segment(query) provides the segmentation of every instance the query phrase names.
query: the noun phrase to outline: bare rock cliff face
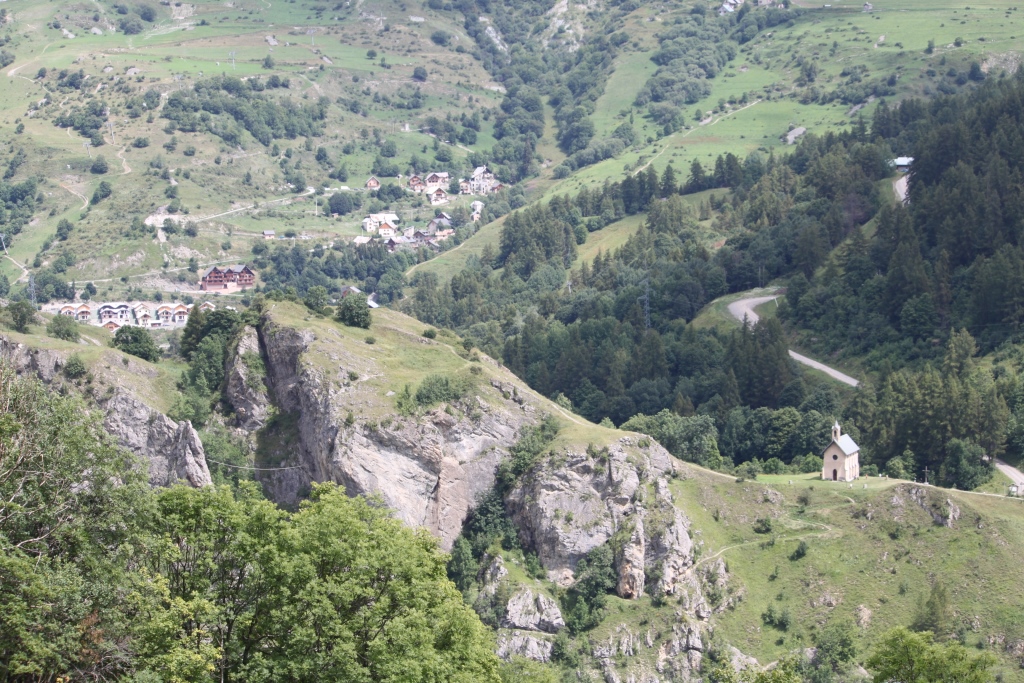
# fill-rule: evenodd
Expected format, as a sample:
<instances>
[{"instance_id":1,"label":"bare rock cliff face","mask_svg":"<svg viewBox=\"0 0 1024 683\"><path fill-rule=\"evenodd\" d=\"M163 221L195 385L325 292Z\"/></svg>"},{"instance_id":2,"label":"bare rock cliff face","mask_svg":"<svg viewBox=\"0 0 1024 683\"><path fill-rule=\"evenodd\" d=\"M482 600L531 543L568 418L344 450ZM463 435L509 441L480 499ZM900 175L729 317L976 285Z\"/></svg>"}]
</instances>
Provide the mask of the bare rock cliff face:
<instances>
[{"instance_id":1,"label":"bare rock cliff face","mask_svg":"<svg viewBox=\"0 0 1024 683\"><path fill-rule=\"evenodd\" d=\"M58 375L65 363L64 355L55 350L34 348L0 335L0 357L12 364L16 372L20 375L33 375L48 384Z\"/></svg>"},{"instance_id":2,"label":"bare rock cliff face","mask_svg":"<svg viewBox=\"0 0 1024 683\"><path fill-rule=\"evenodd\" d=\"M234 409L238 425L243 429L251 431L261 428L267 420L270 407L266 384L263 376L257 375L247 360L251 359L259 367L263 365L257 331L252 327L246 326L241 333L236 352L228 364L226 371L226 396Z\"/></svg>"},{"instance_id":3,"label":"bare rock cliff face","mask_svg":"<svg viewBox=\"0 0 1024 683\"><path fill-rule=\"evenodd\" d=\"M160 412L153 410L127 392L118 388L104 405L106 413L104 424L107 431L116 438L122 446L143 457L148 464L149 483L153 486L169 486L180 482L195 487L212 485L203 447L196 431L188 421L176 422Z\"/></svg>"},{"instance_id":4,"label":"bare rock cliff face","mask_svg":"<svg viewBox=\"0 0 1024 683\"><path fill-rule=\"evenodd\" d=\"M630 436L610 446L606 455L568 451L548 459L525 478L523 482L507 496L506 502L525 545L535 549L550 578L564 585L571 584L576 563L591 550L605 543L625 525L639 522L642 541L642 507L635 502L644 482L671 472L673 468L673 458L657 444L641 449L635 446ZM620 580L620 588L631 591L643 591L643 578L634 576ZM631 549L627 563L638 564L642 576L644 550L642 542L638 554Z\"/></svg>"},{"instance_id":5,"label":"bare rock cliff face","mask_svg":"<svg viewBox=\"0 0 1024 683\"><path fill-rule=\"evenodd\" d=\"M196 487L206 486L212 484L202 444L190 422L177 422L149 406L125 388L117 387L101 404L105 414L104 427L121 445L143 459L147 466L150 484L154 486L167 486L180 482ZM56 350L35 348L0 336L0 357L11 363L19 374L36 376L45 383L50 384L58 380L67 360L67 354ZM125 372L140 371L129 358L123 362L120 354L109 352L112 356L108 365L122 365Z\"/></svg>"},{"instance_id":6,"label":"bare rock cliff face","mask_svg":"<svg viewBox=\"0 0 1024 683\"><path fill-rule=\"evenodd\" d=\"M657 443L642 447L631 437L624 437L603 452L555 454L532 472L505 499L525 546L535 549L550 578L564 586L572 585L576 564L586 553L611 540L616 548L617 592L624 599L637 599L645 592L671 598L678 605L674 630L657 646L650 638L641 638L625 625L607 643L595 647L593 654L601 663L606 679L618 677L613 660L626 657L626 680L691 680L698 677L712 611L704 595L705 585L725 580L723 565L701 570L695 561L689 518L674 503L667 480L677 464ZM527 656L544 654L533 650L521 639L506 643L506 649Z\"/></svg>"},{"instance_id":7,"label":"bare rock cliff face","mask_svg":"<svg viewBox=\"0 0 1024 683\"><path fill-rule=\"evenodd\" d=\"M359 414L369 397L360 379L351 383L340 367L347 361L344 346L329 339L317 340L308 330L296 330L266 321L260 332L271 396L280 410L297 416L298 440L292 457L281 465L291 468L262 473L261 478L271 499L293 506L312 482L332 481L344 486L350 495L377 494L407 525L424 527L440 538L442 546L447 550L461 531L461 525L470 508L493 486L497 466L523 426L536 421L533 409L502 398L497 390L481 383L476 392L489 398L491 402L470 398L471 405L450 414L439 407L418 419L395 416L377 423L345 420L350 412ZM338 372L302 360L307 353L325 354L337 360Z\"/></svg>"}]
</instances>

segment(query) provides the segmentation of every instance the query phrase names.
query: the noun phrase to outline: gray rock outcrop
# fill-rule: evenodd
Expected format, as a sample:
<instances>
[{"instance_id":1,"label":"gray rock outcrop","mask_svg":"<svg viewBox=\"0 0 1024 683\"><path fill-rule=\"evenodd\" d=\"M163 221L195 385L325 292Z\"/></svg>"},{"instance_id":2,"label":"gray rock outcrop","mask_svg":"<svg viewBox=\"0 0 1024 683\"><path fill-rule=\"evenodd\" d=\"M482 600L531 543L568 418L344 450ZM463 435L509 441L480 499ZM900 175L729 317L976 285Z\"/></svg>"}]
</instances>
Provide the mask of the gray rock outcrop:
<instances>
[{"instance_id":1,"label":"gray rock outcrop","mask_svg":"<svg viewBox=\"0 0 1024 683\"><path fill-rule=\"evenodd\" d=\"M497 640L496 654L501 658L507 660L514 656L519 656L540 662L549 662L554 645L549 641L526 632L519 631L501 632Z\"/></svg>"},{"instance_id":2,"label":"gray rock outcrop","mask_svg":"<svg viewBox=\"0 0 1024 683\"><path fill-rule=\"evenodd\" d=\"M506 615L502 624L505 628L556 633L566 626L557 604L553 599L541 593L535 593L528 587L524 587L510 599L506 608Z\"/></svg>"},{"instance_id":3,"label":"gray rock outcrop","mask_svg":"<svg viewBox=\"0 0 1024 683\"><path fill-rule=\"evenodd\" d=\"M536 420L524 407L502 397L497 390L484 384L477 389L508 405L505 409L489 409L486 402L472 399L471 411L435 409L418 418L396 417L390 404L392 418L378 422L346 420L349 412L359 412L367 399L357 383L352 385L347 373L303 360L308 352L335 358L339 366L367 362L329 339L317 340L313 332L295 330L266 320L260 330L270 394L280 411L297 415L297 441L291 458L281 465L294 468L266 473L261 478L271 500L294 506L312 482L332 481L344 486L350 495L378 494L402 521L414 527L425 527L441 539L442 548L449 549L460 532L463 519L475 503L492 488L498 463L506 456L521 427ZM372 374L371 367L358 375Z\"/></svg>"},{"instance_id":4,"label":"gray rock outcrop","mask_svg":"<svg viewBox=\"0 0 1024 683\"><path fill-rule=\"evenodd\" d=\"M225 384L226 396L235 411L237 424L242 428L249 431L257 430L264 425L268 417L270 406L264 375L265 371L256 330L252 327L246 326L241 333L236 352L228 364Z\"/></svg>"},{"instance_id":5,"label":"gray rock outcrop","mask_svg":"<svg viewBox=\"0 0 1024 683\"><path fill-rule=\"evenodd\" d=\"M608 541L623 524L634 522L637 509L634 499L641 487L642 481L669 473L673 467L672 457L656 443L642 450L635 447L630 437L625 437L601 453L567 451L549 459L533 471L506 497L506 504L526 546L535 549L550 578L563 585L571 584L576 563L590 551Z\"/></svg>"},{"instance_id":6,"label":"gray rock outcrop","mask_svg":"<svg viewBox=\"0 0 1024 683\"><path fill-rule=\"evenodd\" d=\"M150 484L154 486L167 486L180 482L196 487L206 486L212 483L203 446L196 431L188 421L176 422L157 410L150 407L127 389L118 386L100 404L104 412L104 428L125 448L142 458L146 465ZM58 380L67 360L68 353L50 349L37 348L0 336L0 357L11 363L18 374L35 376L48 385ZM103 358L107 364L121 366L126 373L155 375L151 368L147 368L137 359L111 351Z\"/></svg>"},{"instance_id":7,"label":"gray rock outcrop","mask_svg":"<svg viewBox=\"0 0 1024 683\"><path fill-rule=\"evenodd\" d=\"M178 482L186 483L194 487L209 486L212 482L202 444L196 431L188 421L176 422L160 412L153 410L124 390L116 389L103 406L106 413L103 426L123 447L144 458L147 463L149 481L152 486L169 486Z\"/></svg>"}]
</instances>

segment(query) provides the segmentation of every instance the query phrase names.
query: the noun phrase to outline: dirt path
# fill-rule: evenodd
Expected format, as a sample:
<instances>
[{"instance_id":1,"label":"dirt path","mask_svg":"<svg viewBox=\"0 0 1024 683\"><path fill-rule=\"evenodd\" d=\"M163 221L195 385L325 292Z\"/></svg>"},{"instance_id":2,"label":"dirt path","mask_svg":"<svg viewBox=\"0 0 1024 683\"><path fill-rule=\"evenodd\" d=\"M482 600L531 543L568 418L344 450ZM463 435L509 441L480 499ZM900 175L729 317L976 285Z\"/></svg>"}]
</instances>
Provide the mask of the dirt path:
<instances>
[{"instance_id":1,"label":"dirt path","mask_svg":"<svg viewBox=\"0 0 1024 683\"><path fill-rule=\"evenodd\" d=\"M712 117L708 118L710 122L706 123L704 121L700 122L699 126L691 129L680 136L680 139L684 138L696 131L701 127L713 125L725 118L756 105L762 101L757 99L756 101L735 110L722 115L716 119L710 120ZM672 146L667 144L664 148L642 166L635 171L634 175L644 171L660 156ZM666 143L677 135L674 132L663 140Z\"/></svg>"},{"instance_id":2,"label":"dirt path","mask_svg":"<svg viewBox=\"0 0 1024 683\"><path fill-rule=\"evenodd\" d=\"M754 309L760 305L777 299L779 295L771 295L741 299L733 302L728 305L729 312L733 317L742 322L746 318L752 326L759 320L759 316ZM797 362L825 373L834 379L855 388L859 385L859 381L835 369L793 351L789 349L789 355Z\"/></svg>"},{"instance_id":3,"label":"dirt path","mask_svg":"<svg viewBox=\"0 0 1024 683\"><path fill-rule=\"evenodd\" d=\"M21 269L22 273L16 281L20 282L27 279L29 272L25 266L18 262L7 254L5 254L5 258L14 263L17 267Z\"/></svg>"},{"instance_id":4,"label":"dirt path","mask_svg":"<svg viewBox=\"0 0 1024 683\"><path fill-rule=\"evenodd\" d=\"M121 161L123 170L122 175L128 175L132 170L125 158L124 155L126 148L122 148L116 155Z\"/></svg>"},{"instance_id":5,"label":"dirt path","mask_svg":"<svg viewBox=\"0 0 1024 683\"><path fill-rule=\"evenodd\" d=\"M85 210L88 206L88 198L78 192L63 184L60 184L60 187L66 190L78 198L82 200L83 204L81 208Z\"/></svg>"},{"instance_id":6,"label":"dirt path","mask_svg":"<svg viewBox=\"0 0 1024 683\"><path fill-rule=\"evenodd\" d=\"M900 176L900 177L893 181L893 189L897 200L903 204L907 203L908 184L909 176L907 173Z\"/></svg>"}]
</instances>

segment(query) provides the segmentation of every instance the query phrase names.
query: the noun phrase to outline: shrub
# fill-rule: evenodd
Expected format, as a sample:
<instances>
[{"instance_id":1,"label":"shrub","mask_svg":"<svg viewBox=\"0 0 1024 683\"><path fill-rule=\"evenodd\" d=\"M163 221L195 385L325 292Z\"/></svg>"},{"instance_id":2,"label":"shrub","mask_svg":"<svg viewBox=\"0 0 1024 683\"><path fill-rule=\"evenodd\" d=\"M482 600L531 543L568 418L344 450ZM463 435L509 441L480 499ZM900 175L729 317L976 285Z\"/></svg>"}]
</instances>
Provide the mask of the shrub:
<instances>
[{"instance_id":1,"label":"shrub","mask_svg":"<svg viewBox=\"0 0 1024 683\"><path fill-rule=\"evenodd\" d=\"M430 37L432 41L439 46L443 46L447 45L451 37L446 31L439 30L432 33Z\"/></svg>"},{"instance_id":2,"label":"shrub","mask_svg":"<svg viewBox=\"0 0 1024 683\"><path fill-rule=\"evenodd\" d=\"M69 379L76 379L85 375L87 371L86 365L78 354L72 354L68 359L64 367L63 372Z\"/></svg>"},{"instance_id":3,"label":"shrub","mask_svg":"<svg viewBox=\"0 0 1024 683\"><path fill-rule=\"evenodd\" d=\"M104 199L110 196L112 192L112 186L106 181L101 181L94 193L91 199L91 202L94 206Z\"/></svg>"},{"instance_id":4,"label":"shrub","mask_svg":"<svg viewBox=\"0 0 1024 683\"><path fill-rule=\"evenodd\" d=\"M432 328L428 328L423 331L422 336L429 339L435 339L437 335L437 330Z\"/></svg>"},{"instance_id":5,"label":"shrub","mask_svg":"<svg viewBox=\"0 0 1024 683\"><path fill-rule=\"evenodd\" d=\"M808 550L808 546L805 541L801 540L797 547L794 551L790 556L790 560L795 561L801 559L806 556Z\"/></svg>"},{"instance_id":6,"label":"shrub","mask_svg":"<svg viewBox=\"0 0 1024 683\"><path fill-rule=\"evenodd\" d=\"M49 336L71 342L77 342L80 336L77 322L72 317L64 315L57 315L48 322L46 329Z\"/></svg>"},{"instance_id":7,"label":"shrub","mask_svg":"<svg viewBox=\"0 0 1024 683\"><path fill-rule=\"evenodd\" d=\"M427 71L423 66L419 66L414 68L413 75L413 79L417 81L424 82L426 81L428 76Z\"/></svg>"},{"instance_id":8,"label":"shrub","mask_svg":"<svg viewBox=\"0 0 1024 683\"><path fill-rule=\"evenodd\" d=\"M108 172L108 165L103 155L97 155L94 159L89 171L94 174L104 174Z\"/></svg>"},{"instance_id":9,"label":"shrub","mask_svg":"<svg viewBox=\"0 0 1024 683\"><path fill-rule=\"evenodd\" d=\"M149 146L149 141L148 137L136 137L132 143L133 147L138 148L144 148Z\"/></svg>"},{"instance_id":10,"label":"shrub","mask_svg":"<svg viewBox=\"0 0 1024 683\"><path fill-rule=\"evenodd\" d=\"M464 396L472 386L471 380L466 376L432 374L425 378L415 392L415 399L418 404L425 407L443 402L452 402Z\"/></svg>"},{"instance_id":11,"label":"shrub","mask_svg":"<svg viewBox=\"0 0 1024 683\"><path fill-rule=\"evenodd\" d=\"M763 534L767 534L773 532L773 523L771 518L757 518L753 526L754 533Z\"/></svg>"},{"instance_id":12,"label":"shrub","mask_svg":"<svg viewBox=\"0 0 1024 683\"><path fill-rule=\"evenodd\" d=\"M361 294L349 294L342 299L337 308L336 319L343 324L347 326L368 329L371 325L372 319L366 295ZM367 343L375 343L369 341L370 337L367 337Z\"/></svg>"}]
</instances>

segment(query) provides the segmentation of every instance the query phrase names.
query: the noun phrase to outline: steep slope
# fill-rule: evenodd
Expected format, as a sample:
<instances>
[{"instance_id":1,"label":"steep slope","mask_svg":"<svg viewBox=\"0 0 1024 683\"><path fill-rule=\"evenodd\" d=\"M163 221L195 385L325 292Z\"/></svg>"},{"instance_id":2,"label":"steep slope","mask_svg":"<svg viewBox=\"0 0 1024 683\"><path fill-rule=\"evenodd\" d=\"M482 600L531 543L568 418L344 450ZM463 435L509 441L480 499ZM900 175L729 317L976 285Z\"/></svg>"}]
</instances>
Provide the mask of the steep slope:
<instances>
[{"instance_id":1,"label":"steep slope","mask_svg":"<svg viewBox=\"0 0 1024 683\"><path fill-rule=\"evenodd\" d=\"M76 344L41 336L4 332L0 337L0 360L10 362L19 374L34 375L57 391L79 391L94 402L104 415L104 427L121 445L139 456L148 469L150 483L155 486L169 486L179 481L193 486L206 486L212 483L200 437L189 421L174 421L165 414L171 406L168 396L173 390L173 379L166 369L111 348L98 347L99 341L88 336ZM73 355L82 360L86 369L82 377L68 377L67 362ZM95 337L110 337L102 330L96 330Z\"/></svg>"}]
</instances>

